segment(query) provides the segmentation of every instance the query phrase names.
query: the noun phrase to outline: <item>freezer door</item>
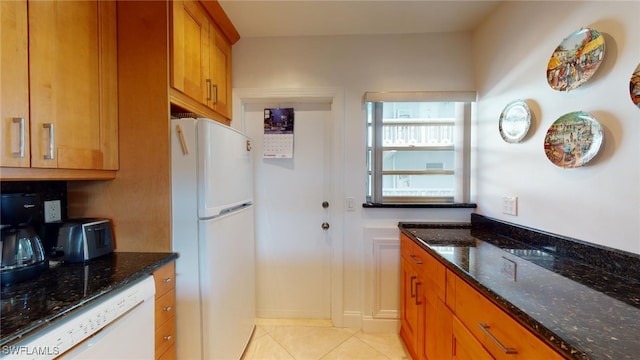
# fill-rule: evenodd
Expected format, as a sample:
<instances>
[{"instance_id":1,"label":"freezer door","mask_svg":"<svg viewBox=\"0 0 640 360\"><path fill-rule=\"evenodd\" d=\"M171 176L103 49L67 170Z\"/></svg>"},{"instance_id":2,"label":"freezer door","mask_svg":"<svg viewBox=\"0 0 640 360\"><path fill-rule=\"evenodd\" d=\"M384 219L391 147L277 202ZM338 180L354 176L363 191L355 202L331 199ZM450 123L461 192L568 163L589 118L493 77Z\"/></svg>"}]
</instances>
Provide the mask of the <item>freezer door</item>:
<instances>
[{"instance_id":1,"label":"freezer door","mask_svg":"<svg viewBox=\"0 0 640 360\"><path fill-rule=\"evenodd\" d=\"M207 218L219 215L223 210L253 201L253 170L252 155L250 139L234 129L214 121L206 119L198 119L197 127L198 139L198 194L198 212L200 218Z\"/></svg>"},{"instance_id":2,"label":"freezer door","mask_svg":"<svg viewBox=\"0 0 640 360\"><path fill-rule=\"evenodd\" d=\"M255 261L254 238L254 206L249 206L217 218L199 221L199 255L203 340L203 359L239 359L249 341L255 325Z\"/></svg>"}]
</instances>

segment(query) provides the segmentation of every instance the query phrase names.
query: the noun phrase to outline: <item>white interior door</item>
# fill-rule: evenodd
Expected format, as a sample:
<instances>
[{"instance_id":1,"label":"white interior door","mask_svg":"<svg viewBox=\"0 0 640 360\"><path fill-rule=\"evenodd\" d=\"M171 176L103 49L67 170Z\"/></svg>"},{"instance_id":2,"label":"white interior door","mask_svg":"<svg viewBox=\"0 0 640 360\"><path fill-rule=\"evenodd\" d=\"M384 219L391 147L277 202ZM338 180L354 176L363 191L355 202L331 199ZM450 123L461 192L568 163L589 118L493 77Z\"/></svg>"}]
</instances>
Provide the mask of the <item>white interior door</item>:
<instances>
[{"instance_id":1,"label":"white interior door","mask_svg":"<svg viewBox=\"0 0 640 360\"><path fill-rule=\"evenodd\" d=\"M255 172L256 244L256 309L258 318L304 318L331 319L331 228L323 230L322 223L331 224L330 208L323 208L322 203L331 201L331 103L268 103L247 103L244 108L245 131L253 140ZM294 107L294 158L270 159L263 158L263 116L265 108Z\"/></svg>"}]
</instances>

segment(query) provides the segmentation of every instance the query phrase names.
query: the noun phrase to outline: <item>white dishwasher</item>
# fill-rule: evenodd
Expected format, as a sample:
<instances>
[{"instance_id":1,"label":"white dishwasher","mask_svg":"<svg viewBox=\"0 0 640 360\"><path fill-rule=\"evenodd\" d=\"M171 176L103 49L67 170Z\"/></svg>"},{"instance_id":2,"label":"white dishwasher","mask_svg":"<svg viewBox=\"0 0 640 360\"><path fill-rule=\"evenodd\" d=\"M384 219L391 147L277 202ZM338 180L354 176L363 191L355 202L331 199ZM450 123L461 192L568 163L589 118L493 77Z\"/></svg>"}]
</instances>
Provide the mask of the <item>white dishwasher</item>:
<instances>
[{"instance_id":1,"label":"white dishwasher","mask_svg":"<svg viewBox=\"0 0 640 360\"><path fill-rule=\"evenodd\" d=\"M40 334L36 334L4 350L3 359L37 360L60 359L154 359L154 305L155 285L152 275L147 278L106 297L72 315Z\"/></svg>"}]
</instances>

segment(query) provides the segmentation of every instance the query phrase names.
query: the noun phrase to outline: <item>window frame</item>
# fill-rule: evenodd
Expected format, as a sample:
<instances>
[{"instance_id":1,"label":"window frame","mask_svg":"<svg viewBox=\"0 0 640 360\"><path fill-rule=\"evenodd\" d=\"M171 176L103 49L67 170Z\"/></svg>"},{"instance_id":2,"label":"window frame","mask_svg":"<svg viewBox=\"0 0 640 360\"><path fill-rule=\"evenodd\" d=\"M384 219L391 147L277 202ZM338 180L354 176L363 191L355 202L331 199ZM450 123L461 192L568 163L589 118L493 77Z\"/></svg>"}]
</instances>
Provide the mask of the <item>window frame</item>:
<instances>
[{"instance_id":1,"label":"window frame","mask_svg":"<svg viewBox=\"0 0 640 360\"><path fill-rule=\"evenodd\" d=\"M366 202L372 204L449 204L468 203L470 196L470 140L471 118L475 106L476 92L366 92L364 98L364 103L366 114L366 147L367 177ZM401 120L384 123L382 114L384 102L456 102L456 118L453 122L454 142L450 145L412 146L383 146L383 127L395 124L398 126L414 124L423 125L418 121L409 119L405 122ZM439 196L435 195L421 196L383 196L383 184L384 175L454 175L454 196ZM453 169L435 170L431 169L419 170L383 170L383 153L394 149L402 151L453 151L454 161ZM426 126L437 125L443 121L435 119ZM451 120L445 120L445 124L451 124Z\"/></svg>"}]
</instances>

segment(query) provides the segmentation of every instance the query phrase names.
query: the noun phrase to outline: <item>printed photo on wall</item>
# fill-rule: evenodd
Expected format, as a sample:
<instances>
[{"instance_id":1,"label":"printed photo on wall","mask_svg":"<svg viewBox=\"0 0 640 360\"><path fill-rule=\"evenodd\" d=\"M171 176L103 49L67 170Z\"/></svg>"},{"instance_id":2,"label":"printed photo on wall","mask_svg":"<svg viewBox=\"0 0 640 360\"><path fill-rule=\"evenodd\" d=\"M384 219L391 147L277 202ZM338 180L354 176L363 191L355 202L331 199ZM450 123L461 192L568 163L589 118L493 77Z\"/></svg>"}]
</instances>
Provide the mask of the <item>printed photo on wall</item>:
<instances>
[{"instance_id":1,"label":"printed photo on wall","mask_svg":"<svg viewBox=\"0 0 640 360\"><path fill-rule=\"evenodd\" d=\"M294 125L294 108L264 108L264 141L263 158L293 158Z\"/></svg>"}]
</instances>

